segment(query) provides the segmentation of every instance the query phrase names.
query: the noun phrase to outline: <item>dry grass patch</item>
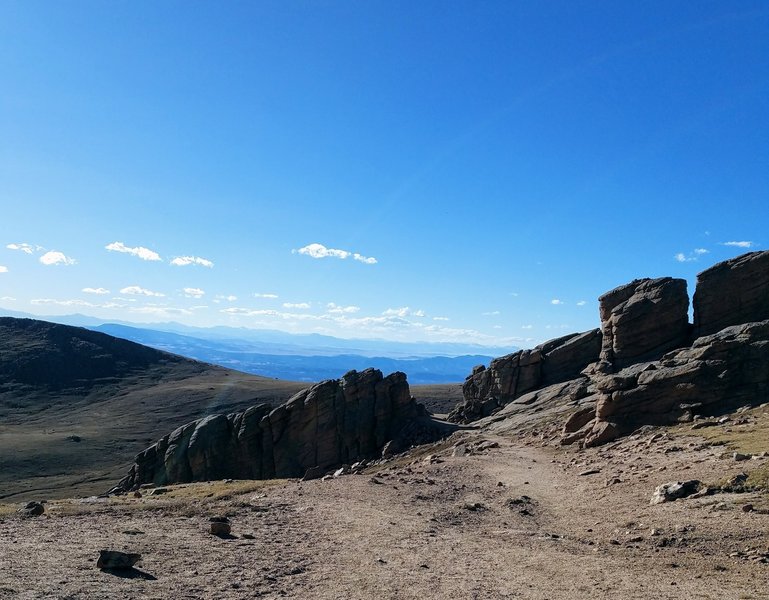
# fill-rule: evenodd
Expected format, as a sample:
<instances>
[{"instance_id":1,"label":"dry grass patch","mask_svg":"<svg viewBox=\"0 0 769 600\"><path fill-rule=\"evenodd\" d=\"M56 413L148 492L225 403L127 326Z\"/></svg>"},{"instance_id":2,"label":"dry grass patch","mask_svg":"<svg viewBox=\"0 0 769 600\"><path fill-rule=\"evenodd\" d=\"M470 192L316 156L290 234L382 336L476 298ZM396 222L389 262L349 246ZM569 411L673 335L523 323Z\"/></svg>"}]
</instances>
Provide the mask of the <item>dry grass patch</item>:
<instances>
[{"instance_id":1,"label":"dry grass patch","mask_svg":"<svg viewBox=\"0 0 769 600\"><path fill-rule=\"evenodd\" d=\"M194 516L204 512L221 503L229 501L240 496L266 491L270 488L286 483L285 479L273 480L248 480L218 481L162 486L167 492L151 496L153 488L142 490L142 497L138 498L131 494L102 498L98 497L52 500L46 503L46 515L53 517L58 516L73 516L115 512L128 513L151 511L160 511L181 515ZM16 515L24 503L0 504L0 517Z\"/></svg>"}]
</instances>

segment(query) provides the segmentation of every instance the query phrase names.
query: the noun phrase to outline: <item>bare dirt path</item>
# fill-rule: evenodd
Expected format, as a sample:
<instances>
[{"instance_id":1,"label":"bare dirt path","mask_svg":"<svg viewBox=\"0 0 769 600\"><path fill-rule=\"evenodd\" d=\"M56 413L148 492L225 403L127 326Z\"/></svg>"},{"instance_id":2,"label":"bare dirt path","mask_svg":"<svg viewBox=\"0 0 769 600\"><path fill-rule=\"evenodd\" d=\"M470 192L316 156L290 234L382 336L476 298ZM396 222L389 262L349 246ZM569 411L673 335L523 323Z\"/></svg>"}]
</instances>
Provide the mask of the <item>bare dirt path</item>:
<instances>
[{"instance_id":1,"label":"bare dirt path","mask_svg":"<svg viewBox=\"0 0 769 600\"><path fill-rule=\"evenodd\" d=\"M270 484L199 484L171 490L168 494L118 500L51 503L45 516L36 518L0 517L0 598L441 598L610 599L641 598L768 599L769 567L760 554L769 550L769 515L739 509L748 500L759 505L763 497L719 495L652 506L648 501L655 486L670 480L698 477L704 481L725 475L732 466L716 449L650 433L607 449L577 451L543 446L534 438L511 439L465 432L417 456L398 459L372 472L323 481ZM98 571L94 562L103 547L143 553L143 563L128 576ZM224 513L232 519L233 539L221 539L206 533L208 516ZM499 447L477 449L482 440Z\"/></svg>"}]
</instances>

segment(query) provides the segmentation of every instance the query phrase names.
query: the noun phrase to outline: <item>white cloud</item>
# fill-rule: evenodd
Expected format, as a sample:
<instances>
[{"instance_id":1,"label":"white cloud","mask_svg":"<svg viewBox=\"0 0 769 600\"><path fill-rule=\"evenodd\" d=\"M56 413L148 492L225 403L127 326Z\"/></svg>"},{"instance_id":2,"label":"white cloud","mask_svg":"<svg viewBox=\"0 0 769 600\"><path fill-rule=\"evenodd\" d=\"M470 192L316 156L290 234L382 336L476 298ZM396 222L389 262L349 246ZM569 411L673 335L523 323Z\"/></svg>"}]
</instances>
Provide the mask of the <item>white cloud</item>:
<instances>
[{"instance_id":1,"label":"white cloud","mask_svg":"<svg viewBox=\"0 0 769 600\"><path fill-rule=\"evenodd\" d=\"M339 306L332 302L327 304L327 312L333 314L351 314L356 313L360 311L360 307L351 305L349 306Z\"/></svg>"},{"instance_id":2,"label":"white cloud","mask_svg":"<svg viewBox=\"0 0 769 600\"><path fill-rule=\"evenodd\" d=\"M586 303L586 301L582 300L576 303L577 306L584 306Z\"/></svg>"},{"instance_id":3,"label":"white cloud","mask_svg":"<svg viewBox=\"0 0 769 600\"><path fill-rule=\"evenodd\" d=\"M170 261L170 264L176 266L198 265L210 268L214 266L213 262L207 259L199 257L193 256L182 256L180 257L176 257Z\"/></svg>"},{"instance_id":4,"label":"white cloud","mask_svg":"<svg viewBox=\"0 0 769 600\"><path fill-rule=\"evenodd\" d=\"M283 307L289 309L309 309L311 305L308 302L294 303L287 302L282 304Z\"/></svg>"},{"instance_id":5,"label":"white cloud","mask_svg":"<svg viewBox=\"0 0 769 600\"><path fill-rule=\"evenodd\" d=\"M4 297L0 297L0 301L16 301L16 299L15 297L7 296L2 296Z\"/></svg>"},{"instance_id":6,"label":"white cloud","mask_svg":"<svg viewBox=\"0 0 769 600\"><path fill-rule=\"evenodd\" d=\"M253 296L257 298L272 299L276 299L279 297L277 294L271 293L254 293Z\"/></svg>"},{"instance_id":7,"label":"white cloud","mask_svg":"<svg viewBox=\"0 0 769 600\"><path fill-rule=\"evenodd\" d=\"M341 259L346 259L351 257L355 260L367 264L375 264L378 262L376 258L363 256L363 255L345 250L330 248L318 243L313 243L296 250L292 250L292 253L296 253L306 255L316 259L331 257Z\"/></svg>"},{"instance_id":8,"label":"white cloud","mask_svg":"<svg viewBox=\"0 0 769 600\"><path fill-rule=\"evenodd\" d=\"M491 327L494 329L502 329L502 326L500 325L495 325Z\"/></svg>"},{"instance_id":9,"label":"white cloud","mask_svg":"<svg viewBox=\"0 0 769 600\"><path fill-rule=\"evenodd\" d=\"M498 310L494 310L496 311L490 311L481 313L482 316L496 316L500 314L500 311Z\"/></svg>"},{"instance_id":10,"label":"white cloud","mask_svg":"<svg viewBox=\"0 0 769 600\"><path fill-rule=\"evenodd\" d=\"M192 298L201 298L205 293L203 289L197 288L188 287L183 288L184 296Z\"/></svg>"},{"instance_id":11,"label":"white cloud","mask_svg":"<svg viewBox=\"0 0 769 600\"><path fill-rule=\"evenodd\" d=\"M4 273L8 272L8 268L4 266L0 265L0 273Z\"/></svg>"},{"instance_id":12,"label":"white cloud","mask_svg":"<svg viewBox=\"0 0 769 600\"><path fill-rule=\"evenodd\" d=\"M386 317L391 316L396 316L402 318L409 317L407 316L419 317L421 318L426 316L426 313L422 310L413 310L408 307L401 307L397 308L388 308L381 314Z\"/></svg>"},{"instance_id":13,"label":"white cloud","mask_svg":"<svg viewBox=\"0 0 769 600\"><path fill-rule=\"evenodd\" d=\"M151 297L163 297L166 295L160 292L156 292L137 286L128 286L120 290L120 294L135 295L139 295Z\"/></svg>"},{"instance_id":14,"label":"white cloud","mask_svg":"<svg viewBox=\"0 0 769 600\"><path fill-rule=\"evenodd\" d=\"M158 261L162 260L159 254L147 248L139 246L140 247L129 247L121 242L113 242L104 247L106 250L115 252L126 253L135 256L143 260L150 261Z\"/></svg>"},{"instance_id":15,"label":"white cloud","mask_svg":"<svg viewBox=\"0 0 769 600\"><path fill-rule=\"evenodd\" d=\"M87 287L82 289L82 292L93 294L102 295L110 294L110 291L102 287L97 288Z\"/></svg>"},{"instance_id":16,"label":"white cloud","mask_svg":"<svg viewBox=\"0 0 769 600\"><path fill-rule=\"evenodd\" d=\"M509 295L513 297L518 297L519 295L519 293L515 292L510 292Z\"/></svg>"},{"instance_id":17,"label":"white cloud","mask_svg":"<svg viewBox=\"0 0 769 600\"><path fill-rule=\"evenodd\" d=\"M437 316L432 318L433 321L439 321L443 322L451 320L447 317Z\"/></svg>"},{"instance_id":18,"label":"white cloud","mask_svg":"<svg viewBox=\"0 0 769 600\"><path fill-rule=\"evenodd\" d=\"M552 299L551 302L552 305L562 305L565 303L559 299Z\"/></svg>"},{"instance_id":19,"label":"white cloud","mask_svg":"<svg viewBox=\"0 0 769 600\"><path fill-rule=\"evenodd\" d=\"M373 257L366 257L356 253L353 254L353 259L357 261L361 262L365 264L377 264L377 259Z\"/></svg>"},{"instance_id":20,"label":"white cloud","mask_svg":"<svg viewBox=\"0 0 769 600\"><path fill-rule=\"evenodd\" d=\"M225 301L232 302L237 301L238 297L234 295L223 295L219 294L215 296L214 302L216 303L220 303L221 301Z\"/></svg>"},{"instance_id":21,"label":"white cloud","mask_svg":"<svg viewBox=\"0 0 769 600\"><path fill-rule=\"evenodd\" d=\"M520 328L527 330L533 329L533 325L529 324L525 325L524 325Z\"/></svg>"},{"instance_id":22,"label":"white cloud","mask_svg":"<svg viewBox=\"0 0 769 600\"><path fill-rule=\"evenodd\" d=\"M701 255L709 253L709 250L708 250L704 248L695 248L694 251L695 254L700 255Z\"/></svg>"},{"instance_id":23,"label":"white cloud","mask_svg":"<svg viewBox=\"0 0 769 600\"><path fill-rule=\"evenodd\" d=\"M27 254L33 254L36 249L41 249L40 247L36 247L30 244L26 243L11 243L6 245L6 248L12 250L21 251Z\"/></svg>"},{"instance_id":24,"label":"white cloud","mask_svg":"<svg viewBox=\"0 0 769 600\"><path fill-rule=\"evenodd\" d=\"M743 248L750 248L756 245L751 241L727 241L729 242L722 243L722 245Z\"/></svg>"},{"instance_id":25,"label":"white cloud","mask_svg":"<svg viewBox=\"0 0 769 600\"><path fill-rule=\"evenodd\" d=\"M57 265L73 265L77 262L69 257L58 251L49 251L42 255L39 259L41 263L48 266Z\"/></svg>"}]
</instances>

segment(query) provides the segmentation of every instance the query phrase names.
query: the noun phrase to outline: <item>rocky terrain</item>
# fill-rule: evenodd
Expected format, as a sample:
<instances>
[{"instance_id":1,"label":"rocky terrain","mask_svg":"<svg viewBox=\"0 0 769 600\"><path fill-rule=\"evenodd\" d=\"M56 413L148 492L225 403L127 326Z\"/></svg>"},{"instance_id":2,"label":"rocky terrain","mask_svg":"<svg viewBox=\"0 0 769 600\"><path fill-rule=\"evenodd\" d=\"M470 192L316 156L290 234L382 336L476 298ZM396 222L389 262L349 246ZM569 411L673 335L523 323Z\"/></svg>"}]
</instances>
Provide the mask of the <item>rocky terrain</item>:
<instances>
[{"instance_id":1,"label":"rocky terrain","mask_svg":"<svg viewBox=\"0 0 769 600\"><path fill-rule=\"evenodd\" d=\"M48 501L41 516L22 517L19 504L0 506L0 598L318 598L363 599L367 598L528 599L535 600L683 598L753 600L765 599L769 572L769 503L766 491L769 418L766 407L736 413L714 426L695 429L692 424L647 429L607 446L581 449L560 446L556 429L550 437L546 422L517 432L460 431L442 442L388 460L356 474L314 480L222 481L143 488L135 495ZM665 483L700 480L703 493L660 504L650 503L656 489ZM141 555L140 562L131 569L101 570L96 565L102 549ZM228 520L230 534L211 535L211 518Z\"/></svg>"},{"instance_id":2,"label":"rocky terrain","mask_svg":"<svg viewBox=\"0 0 769 600\"><path fill-rule=\"evenodd\" d=\"M83 499L51 500L40 490L35 502L0 505L0 598L152 597L473 598L698 598L765 599L769 570L769 252L756 252L719 264L699 274L694 297L694 323L689 324L686 282L672 278L638 279L599 297L601 329L563 337L495 360L473 370L462 387L463 401L450 415L454 425L430 419L418 405L403 374L385 375L371 368L299 390L284 404L257 403L244 410L210 411L168 428L143 450L110 493Z\"/></svg>"},{"instance_id":3,"label":"rocky terrain","mask_svg":"<svg viewBox=\"0 0 769 600\"><path fill-rule=\"evenodd\" d=\"M274 408L267 404L256 405L241 413L212 415L178 428L139 454L129 473L119 484L120 491L131 491L146 483L164 484L228 478L261 479L308 476L314 472L318 478L327 470L341 465L379 457L387 444L389 453L393 453L404 428L426 414L412 398L405 374L397 372L385 377L376 368L360 372L351 371L338 380L328 380L301 391L284 404Z\"/></svg>"},{"instance_id":4,"label":"rocky terrain","mask_svg":"<svg viewBox=\"0 0 769 600\"><path fill-rule=\"evenodd\" d=\"M599 297L600 331L566 337L492 361L488 369L478 366L463 384L464 401L448 416L453 422L468 423L496 414L495 423L511 414L524 415L535 410L559 410L564 416L562 443L592 446L607 443L644 425L672 424L725 413L744 405L759 405L769 400L769 251L750 253L716 265L699 274L694 299L694 324L688 323L688 299L685 280L669 278L639 279L615 289ZM572 370L547 368L557 350L571 359ZM599 339L600 352L591 343L575 345L575 340Z\"/></svg>"}]
</instances>

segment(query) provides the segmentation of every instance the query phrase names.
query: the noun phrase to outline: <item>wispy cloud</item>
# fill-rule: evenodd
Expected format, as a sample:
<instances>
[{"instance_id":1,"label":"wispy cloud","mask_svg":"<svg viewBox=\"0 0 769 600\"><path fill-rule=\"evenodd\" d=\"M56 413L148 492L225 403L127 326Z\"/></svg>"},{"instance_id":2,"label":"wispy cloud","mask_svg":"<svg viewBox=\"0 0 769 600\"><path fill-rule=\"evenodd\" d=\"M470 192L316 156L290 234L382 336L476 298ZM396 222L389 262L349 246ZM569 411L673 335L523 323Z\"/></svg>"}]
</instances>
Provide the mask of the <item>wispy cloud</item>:
<instances>
[{"instance_id":1,"label":"wispy cloud","mask_svg":"<svg viewBox=\"0 0 769 600\"><path fill-rule=\"evenodd\" d=\"M0 265L0 273L4 273L8 272L8 268L4 266Z\"/></svg>"},{"instance_id":2,"label":"wispy cloud","mask_svg":"<svg viewBox=\"0 0 769 600\"><path fill-rule=\"evenodd\" d=\"M48 305L71 306L99 307L99 305L82 300L76 299L66 300L62 300L46 298L31 299L29 304L36 305Z\"/></svg>"},{"instance_id":3,"label":"wispy cloud","mask_svg":"<svg viewBox=\"0 0 769 600\"><path fill-rule=\"evenodd\" d=\"M238 297L234 295L227 295L217 294L212 302L219 303L223 301L232 302L237 301Z\"/></svg>"},{"instance_id":4,"label":"wispy cloud","mask_svg":"<svg viewBox=\"0 0 769 600\"><path fill-rule=\"evenodd\" d=\"M360 311L360 307L351 305L349 306L341 306L332 302L327 304L327 312L333 314L352 314L356 313Z\"/></svg>"},{"instance_id":5,"label":"wispy cloud","mask_svg":"<svg viewBox=\"0 0 769 600\"><path fill-rule=\"evenodd\" d=\"M122 253L126 253L147 261L158 261L162 260L159 254L147 248L141 246L135 247L129 247L121 242L114 242L105 246L105 250Z\"/></svg>"},{"instance_id":6,"label":"wispy cloud","mask_svg":"<svg viewBox=\"0 0 769 600\"><path fill-rule=\"evenodd\" d=\"M396 316L402 318L409 317L407 316L422 318L427 316L424 310L413 310L409 307L400 307L398 308L389 308L385 310L382 314L384 316Z\"/></svg>"},{"instance_id":7,"label":"wispy cloud","mask_svg":"<svg viewBox=\"0 0 769 600\"><path fill-rule=\"evenodd\" d=\"M524 324L521 328L525 330L528 330L533 329L533 325L529 324L525 325Z\"/></svg>"},{"instance_id":8,"label":"wispy cloud","mask_svg":"<svg viewBox=\"0 0 769 600\"><path fill-rule=\"evenodd\" d=\"M556 298L551 300L551 304L554 305L562 305L565 303L561 300Z\"/></svg>"},{"instance_id":9,"label":"wispy cloud","mask_svg":"<svg viewBox=\"0 0 769 600\"><path fill-rule=\"evenodd\" d=\"M755 243L752 241L729 241L721 244L721 245L742 248L750 248L755 246Z\"/></svg>"},{"instance_id":10,"label":"wispy cloud","mask_svg":"<svg viewBox=\"0 0 769 600\"><path fill-rule=\"evenodd\" d=\"M200 298L205 295L205 291L199 288L185 287L187 288L183 288L184 296L192 298Z\"/></svg>"},{"instance_id":11,"label":"wispy cloud","mask_svg":"<svg viewBox=\"0 0 769 600\"><path fill-rule=\"evenodd\" d=\"M482 316L496 316L500 314L500 312L499 310L495 310L493 311L489 311L481 313Z\"/></svg>"},{"instance_id":12,"label":"wispy cloud","mask_svg":"<svg viewBox=\"0 0 769 600\"><path fill-rule=\"evenodd\" d=\"M254 293L253 296L257 298L272 299L276 299L279 297L277 294L271 293Z\"/></svg>"},{"instance_id":13,"label":"wispy cloud","mask_svg":"<svg viewBox=\"0 0 769 600\"><path fill-rule=\"evenodd\" d=\"M691 252L687 254L683 252L676 253L673 258L678 262L684 263L687 262L693 262L698 261L699 257L709 253L709 251L705 248L696 248Z\"/></svg>"},{"instance_id":14,"label":"wispy cloud","mask_svg":"<svg viewBox=\"0 0 769 600\"><path fill-rule=\"evenodd\" d=\"M581 300L576 303L576 306L584 306L586 305L586 301L585 300Z\"/></svg>"},{"instance_id":15,"label":"wispy cloud","mask_svg":"<svg viewBox=\"0 0 769 600\"><path fill-rule=\"evenodd\" d=\"M286 302L281 305L285 308L290 309L308 309L311 307L310 303L305 302L295 303Z\"/></svg>"},{"instance_id":16,"label":"wispy cloud","mask_svg":"<svg viewBox=\"0 0 769 600\"><path fill-rule=\"evenodd\" d=\"M82 288L82 292L93 294L102 295L110 294L110 291L102 287L96 288L88 287Z\"/></svg>"},{"instance_id":17,"label":"wispy cloud","mask_svg":"<svg viewBox=\"0 0 769 600\"><path fill-rule=\"evenodd\" d=\"M152 297L164 297L165 294L158 292L152 291L148 289L137 286L128 286L120 290L120 294L135 295L145 296Z\"/></svg>"},{"instance_id":18,"label":"wispy cloud","mask_svg":"<svg viewBox=\"0 0 769 600\"><path fill-rule=\"evenodd\" d=\"M6 245L6 248L11 250L20 251L31 255L37 250L41 250L41 247L26 243L10 243Z\"/></svg>"},{"instance_id":19,"label":"wispy cloud","mask_svg":"<svg viewBox=\"0 0 769 600\"><path fill-rule=\"evenodd\" d=\"M177 257L170 261L170 265L179 266L198 265L204 267L211 268L215 265L213 262L207 259L199 257L193 256L183 256Z\"/></svg>"},{"instance_id":20,"label":"wispy cloud","mask_svg":"<svg viewBox=\"0 0 769 600\"><path fill-rule=\"evenodd\" d=\"M438 316L432 318L433 321L445 322L450 320L448 317Z\"/></svg>"},{"instance_id":21,"label":"wispy cloud","mask_svg":"<svg viewBox=\"0 0 769 600\"><path fill-rule=\"evenodd\" d=\"M292 253L297 253L317 259L332 257L330 258L346 259L351 258L356 261L366 264L375 264L379 261L373 257L367 257L355 252L327 247L318 243L313 243L298 249L292 250Z\"/></svg>"},{"instance_id":22,"label":"wispy cloud","mask_svg":"<svg viewBox=\"0 0 769 600\"><path fill-rule=\"evenodd\" d=\"M63 265L67 266L76 264L75 260L58 251L50 251L40 256L39 261L46 266Z\"/></svg>"},{"instance_id":23,"label":"wispy cloud","mask_svg":"<svg viewBox=\"0 0 769 600\"><path fill-rule=\"evenodd\" d=\"M7 296L2 296L4 297L0 297L0 301L16 301L16 299L15 297Z\"/></svg>"}]
</instances>

